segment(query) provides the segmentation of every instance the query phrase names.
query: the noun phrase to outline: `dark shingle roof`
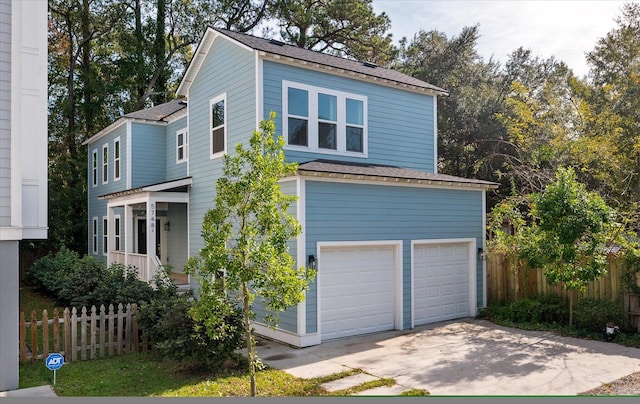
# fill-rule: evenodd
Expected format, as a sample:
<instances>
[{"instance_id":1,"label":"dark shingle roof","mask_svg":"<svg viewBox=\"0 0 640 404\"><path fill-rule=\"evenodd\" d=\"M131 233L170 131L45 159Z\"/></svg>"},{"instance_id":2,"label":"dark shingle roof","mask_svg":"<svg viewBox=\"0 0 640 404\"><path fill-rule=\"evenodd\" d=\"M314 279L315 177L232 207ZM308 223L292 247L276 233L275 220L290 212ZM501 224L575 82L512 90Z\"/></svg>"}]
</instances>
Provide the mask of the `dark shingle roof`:
<instances>
[{"instance_id":1,"label":"dark shingle roof","mask_svg":"<svg viewBox=\"0 0 640 404\"><path fill-rule=\"evenodd\" d=\"M125 114L124 117L129 118L156 121L161 121L167 117L186 108L187 106L186 102L180 99L177 99L149 108Z\"/></svg>"},{"instance_id":2,"label":"dark shingle roof","mask_svg":"<svg viewBox=\"0 0 640 404\"><path fill-rule=\"evenodd\" d=\"M427 89L446 94L447 90L441 88L399 72L395 70L378 67L374 65L334 56L285 44L281 42L257 37L246 34L239 33L219 28L212 29L223 34L253 49L312 63L362 74L380 79L394 81L400 83Z\"/></svg>"},{"instance_id":3,"label":"dark shingle roof","mask_svg":"<svg viewBox=\"0 0 640 404\"><path fill-rule=\"evenodd\" d=\"M317 160L299 164L298 171L301 174L307 173L312 175L316 175L320 173L337 175L356 176L385 180L407 180L436 185L444 185L473 186L483 188L497 188L498 184L493 182L481 180L470 179L442 174L438 174L391 166L378 165L363 163L349 163L325 160Z\"/></svg>"}]
</instances>

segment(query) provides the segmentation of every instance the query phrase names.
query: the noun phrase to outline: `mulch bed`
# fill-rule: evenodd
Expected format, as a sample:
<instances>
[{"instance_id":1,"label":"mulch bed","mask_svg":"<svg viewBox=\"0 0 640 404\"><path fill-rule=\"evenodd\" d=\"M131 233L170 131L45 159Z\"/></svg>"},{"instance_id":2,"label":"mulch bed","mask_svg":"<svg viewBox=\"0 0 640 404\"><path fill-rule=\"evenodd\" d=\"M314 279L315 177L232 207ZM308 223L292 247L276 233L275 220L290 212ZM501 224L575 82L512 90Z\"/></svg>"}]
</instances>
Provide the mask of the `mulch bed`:
<instances>
[{"instance_id":1,"label":"mulch bed","mask_svg":"<svg viewBox=\"0 0 640 404\"><path fill-rule=\"evenodd\" d=\"M586 395L591 396L616 396L618 395L623 396L636 395L640 396L640 372L636 372L616 380L610 383L603 384L600 387L578 394L582 396Z\"/></svg>"}]
</instances>

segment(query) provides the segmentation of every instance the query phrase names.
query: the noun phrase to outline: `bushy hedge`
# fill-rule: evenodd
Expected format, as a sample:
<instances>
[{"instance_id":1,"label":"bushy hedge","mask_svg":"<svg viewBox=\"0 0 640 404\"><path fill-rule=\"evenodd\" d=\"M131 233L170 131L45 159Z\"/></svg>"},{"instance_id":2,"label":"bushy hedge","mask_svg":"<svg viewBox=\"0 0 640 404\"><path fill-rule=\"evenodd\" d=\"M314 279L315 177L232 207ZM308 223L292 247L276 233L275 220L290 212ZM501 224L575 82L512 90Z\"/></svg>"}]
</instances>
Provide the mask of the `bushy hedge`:
<instances>
[{"instance_id":1,"label":"bushy hedge","mask_svg":"<svg viewBox=\"0 0 640 404\"><path fill-rule=\"evenodd\" d=\"M150 300L155 291L150 284L138 279L136 269L119 264L113 264L106 268L102 262L97 262L90 256L81 257L75 252L70 250L63 246L55 255L51 254L37 260L28 272L28 280L43 293L55 298L58 305L65 306L86 307L123 303L141 303Z\"/></svg>"},{"instance_id":2,"label":"bushy hedge","mask_svg":"<svg viewBox=\"0 0 640 404\"><path fill-rule=\"evenodd\" d=\"M579 329L596 332L602 332L607 323L611 322L620 327L625 328L627 320L627 316L622 303L609 300L605 300L586 298L581 300L574 313L574 326Z\"/></svg>"},{"instance_id":3,"label":"bushy hedge","mask_svg":"<svg viewBox=\"0 0 640 404\"><path fill-rule=\"evenodd\" d=\"M563 324L568 322L569 309L558 295L537 295L502 305L492 305L480 311L480 316L498 322L522 323L527 324Z\"/></svg>"},{"instance_id":4,"label":"bushy hedge","mask_svg":"<svg viewBox=\"0 0 640 404\"><path fill-rule=\"evenodd\" d=\"M168 359L192 362L208 368L223 366L232 358L235 362L237 350L243 346L244 331L241 312L237 307L233 306L222 290L202 293L201 300L195 300L189 293L179 294L176 287L166 274L158 274L151 283L138 280L135 268L117 264L106 267L89 256L82 257L63 246L57 254L51 254L36 261L28 273L28 280L44 294L54 297L58 305L68 307L72 306L79 307L84 306L135 303L139 305L138 318L139 330L150 337L159 353ZM213 320L201 316L203 310L213 307L218 316Z\"/></svg>"},{"instance_id":5,"label":"bushy hedge","mask_svg":"<svg viewBox=\"0 0 640 404\"><path fill-rule=\"evenodd\" d=\"M565 326L568 322L569 309L567 302L557 295L536 295L501 305L493 305L480 310L479 317L500 323L531 325L556 325ZM573 329L589 333L600 333L609 321L623 328L626 322L625 310L620 302L588 298L584 298L578 301L574 310Z\"/></svg>"},{"instance_id":6,"label":"bushy hedge","mask_svg":"<svg viewBox=\"0 0 640 404\"><path fill-rule=\"evenodd\" d=\"M230 361L237 365L239 357L236 351L243 346L243 339L244 331L241 312L222 294L202 298L206 301L210 299L215 299L216 324L209 324L200 319L195 314L202 305L202 300L195 300L188 294L165 294L152 298L150 302L142 304L138 316L139 327L154 341L154 346L163 357L173 360L189 362L210 369L227 366Z\"/></svg>"}]
</instances>

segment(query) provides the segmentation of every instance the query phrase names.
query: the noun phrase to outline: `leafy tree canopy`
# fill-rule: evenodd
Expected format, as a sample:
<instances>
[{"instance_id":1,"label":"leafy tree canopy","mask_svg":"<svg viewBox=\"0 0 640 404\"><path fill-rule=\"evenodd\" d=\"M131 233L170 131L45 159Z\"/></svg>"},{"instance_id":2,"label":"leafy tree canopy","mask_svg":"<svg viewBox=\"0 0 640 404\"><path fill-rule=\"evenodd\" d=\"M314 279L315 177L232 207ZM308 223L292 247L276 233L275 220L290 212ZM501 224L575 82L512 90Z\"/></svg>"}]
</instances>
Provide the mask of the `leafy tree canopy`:
<instances>
[{"instance_id":1,"label":"leafy tree canopy","mask_svg":"<svg viewBox=\"0 0 640 404\"><path fill-rule=\"evenodd\" d=\"M391 34L387 33L391 23L389 17L384 13L376 15L371 4L372 0L276 0L273 9L273 15L280 28L280 34L284 41L306 49L310 49L363 61L368 61L382 65L386 65L392 61L395 55L395 50L391 42Z\"/></svg>"}]
</instances>

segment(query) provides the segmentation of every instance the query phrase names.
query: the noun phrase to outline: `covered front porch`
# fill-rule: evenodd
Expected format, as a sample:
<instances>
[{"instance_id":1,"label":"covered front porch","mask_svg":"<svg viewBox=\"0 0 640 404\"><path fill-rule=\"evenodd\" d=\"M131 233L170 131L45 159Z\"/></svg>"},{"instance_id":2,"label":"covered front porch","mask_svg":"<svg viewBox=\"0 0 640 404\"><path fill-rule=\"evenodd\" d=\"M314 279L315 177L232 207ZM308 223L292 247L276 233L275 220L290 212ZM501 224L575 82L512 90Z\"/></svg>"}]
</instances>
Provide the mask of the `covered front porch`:
<instances>
[{"instance_id":1,"label":"covered front porch","mask_svg":"<svg viewBox=\"0 0 640 404\"><path fill-rule=\"evenodd\" d=\"M188 285L189 281L188 277L184 272L184 266L188 258L188 216L189 188L191 184L191 178L177 180L133 189L102 196L107 202L108 249L107 264L118 263L137 268L139 278L144 281L152 281L161 268L166 268L176 285Z\"/></svg>"}]
</instances>

